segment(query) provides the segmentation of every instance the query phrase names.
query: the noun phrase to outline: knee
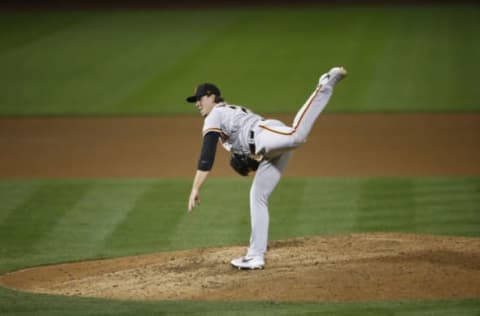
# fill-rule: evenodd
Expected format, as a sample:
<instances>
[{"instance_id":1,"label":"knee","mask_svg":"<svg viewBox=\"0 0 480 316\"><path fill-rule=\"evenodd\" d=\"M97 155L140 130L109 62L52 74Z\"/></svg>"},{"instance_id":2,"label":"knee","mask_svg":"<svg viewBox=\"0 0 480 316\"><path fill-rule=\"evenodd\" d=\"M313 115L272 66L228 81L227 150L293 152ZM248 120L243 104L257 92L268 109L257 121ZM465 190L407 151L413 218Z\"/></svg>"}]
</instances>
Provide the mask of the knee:
<instances>
[{"instance_id":1,"label":"knee","mask_svg":"<svg viewBox=\"0 0 480 316\"><path fill-rule=\"evenodd\" d=\"M307 138L306 135L302 135L302 134L297 132L297 133L294 134L293 147L295 148L300 146L306 143L307 142Z\"/></svg>"}]
</instances>

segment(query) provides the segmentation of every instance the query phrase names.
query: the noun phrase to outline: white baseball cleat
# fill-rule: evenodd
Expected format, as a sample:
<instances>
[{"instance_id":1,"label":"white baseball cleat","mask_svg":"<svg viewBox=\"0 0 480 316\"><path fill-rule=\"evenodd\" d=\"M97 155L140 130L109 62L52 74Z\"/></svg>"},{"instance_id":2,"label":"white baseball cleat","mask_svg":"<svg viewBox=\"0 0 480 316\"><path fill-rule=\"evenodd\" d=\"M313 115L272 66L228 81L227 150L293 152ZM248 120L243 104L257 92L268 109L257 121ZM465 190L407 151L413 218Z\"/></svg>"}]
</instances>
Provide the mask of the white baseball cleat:
<instances>
[{"instance_id":1,"label":"white baseball cleat","mask_svg":"<svg viewBox=\"0 0 480 316\"><path fill-rule=\"evenodd\" d=\"M265 264L263 258L259 257L250 257L246 256L240 258L234 259L231 261L231 265L236 268L239 269L250 270L259 269L263 269Z\"/></svg>"},{"instance_id":2,"label":"white baseball cleat","mask_svg":"<svg viewBox=\"0 0 480 316\"><path fill-rule=\"evenodd\" d=\"M333 87L337 82L344 78L347 74L347 72L345 68L341 67L333 67L335 68L331 68L329 72L322 75L319 80L319 85L323 86L330 85Z\"/></svg>"}]
</instances>

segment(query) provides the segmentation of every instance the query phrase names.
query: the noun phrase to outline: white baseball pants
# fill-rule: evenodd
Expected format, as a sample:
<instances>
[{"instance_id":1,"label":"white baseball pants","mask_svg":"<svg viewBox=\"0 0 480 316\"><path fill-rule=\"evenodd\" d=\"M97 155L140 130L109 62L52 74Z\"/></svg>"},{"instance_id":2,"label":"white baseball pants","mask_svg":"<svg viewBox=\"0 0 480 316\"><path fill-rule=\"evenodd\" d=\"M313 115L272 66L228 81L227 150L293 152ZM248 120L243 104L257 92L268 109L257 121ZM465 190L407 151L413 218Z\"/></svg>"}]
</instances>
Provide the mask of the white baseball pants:
<instances>
[{"instance_id":1,"label":"white baseball pants","mask_svg":"<svg viewBox=\"0 0 480 316\"><path fill-rule=\"evenodd\" d=\"M266 159L261 162L255 176L251 187L250 194L251 236L247 256L263 257L267 249L268 238L269 218L268 204L270 196L280 179L292 154L291 150L306 142L307 137L311 131L317 119L327 104L332 94L333 87L328 86L318 86L307 101L297 113L292 126L287 126L283 123L277 120L269 120L263 121L255 128L255 144L257 149L257 153L263 153Z\"/></svg>"}]
</instances>

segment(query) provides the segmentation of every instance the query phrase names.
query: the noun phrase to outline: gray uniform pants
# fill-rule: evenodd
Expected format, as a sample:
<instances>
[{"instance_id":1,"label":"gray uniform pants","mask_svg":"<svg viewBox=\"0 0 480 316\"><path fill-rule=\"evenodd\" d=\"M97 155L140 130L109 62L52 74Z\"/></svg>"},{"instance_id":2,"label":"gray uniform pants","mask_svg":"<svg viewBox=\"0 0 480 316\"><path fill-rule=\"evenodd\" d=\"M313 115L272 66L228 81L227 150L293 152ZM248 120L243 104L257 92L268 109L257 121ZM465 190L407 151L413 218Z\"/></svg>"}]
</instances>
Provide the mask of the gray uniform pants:
<instances>
[{"instance_id":1,"label":"gray uniform pants","mask_svg":"<svg viewBox=\"0 0 480 316\"><path fill-rule=\"evenodd\" d=\"M257 153L263 154L265 158L260 164L253 181L250 192L251 236L247 256L263 257L267 248L268 239L269 217L268 205L270 196L280 179L292 154L292 150L305 142L315 122L327 104L332 94L332 87L328 85L321 87L317 87L310 97L297 113L292 126L288 126L277 120L268 120L260 122L255 129L255 144L257 149Z\"/></svg>"}]
</instances>

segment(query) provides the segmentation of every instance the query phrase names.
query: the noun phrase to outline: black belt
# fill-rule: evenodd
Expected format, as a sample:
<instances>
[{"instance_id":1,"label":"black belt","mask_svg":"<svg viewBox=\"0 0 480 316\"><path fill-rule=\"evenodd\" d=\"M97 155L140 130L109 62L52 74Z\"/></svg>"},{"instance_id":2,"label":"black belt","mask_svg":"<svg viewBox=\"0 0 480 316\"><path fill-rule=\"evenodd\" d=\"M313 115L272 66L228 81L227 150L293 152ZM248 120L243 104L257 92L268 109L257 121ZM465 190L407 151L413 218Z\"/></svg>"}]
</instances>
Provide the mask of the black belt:
<instances>
[{"instance_id":1,"label":"black belt","mask_svg":"<svg viewBox=\"0 0 480 316\"><path fill-rule=\"evenodd\" d=\"M249 149L251 154L255 155L256 153L256 148L254 138L255 134L253 130L250 130L249 133L249 138L248 143Z\"/></svg>"}]
</instances>

